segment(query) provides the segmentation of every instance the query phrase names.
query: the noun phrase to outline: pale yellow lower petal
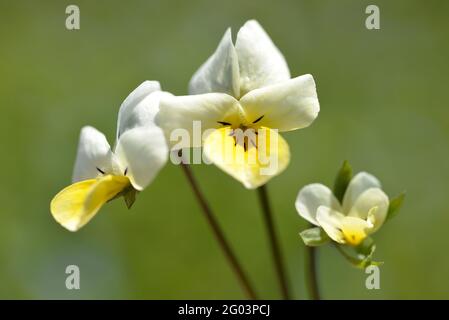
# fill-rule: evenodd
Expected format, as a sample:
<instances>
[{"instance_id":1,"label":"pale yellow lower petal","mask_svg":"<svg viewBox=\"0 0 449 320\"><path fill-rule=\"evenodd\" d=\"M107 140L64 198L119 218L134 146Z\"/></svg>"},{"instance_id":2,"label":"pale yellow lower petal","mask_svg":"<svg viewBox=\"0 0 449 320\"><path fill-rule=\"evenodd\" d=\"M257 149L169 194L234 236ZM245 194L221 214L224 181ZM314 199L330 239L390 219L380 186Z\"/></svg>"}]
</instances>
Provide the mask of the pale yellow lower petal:
<instances>
[{"instance_id":1,"label":"pale yellow lower petal","mask_svg":"<svg viewBox=\"0 0 449 320\"><path fill-rule=\"evenodd\" d=\"M70 231L77 231L94 217L100 208L108 201L125 189L130 183L128 178L123 176L116 176L109 175L96 179L85 180L75 183L65 188L56 195L51 202L50 207L51 212L56 221Z\"/></svg>"},{"instance_id":2,"label":"pale yellow lower petal","mask_svg":"<svg viewBox=\"0 0 449 320\"><path fill-rule=\"evenodd\" d=\"M321 226L329 236L330 238L339 243L354 246L359 245L372 231L373 226L371 222L360 218L359 217L347 216L338 211L325 206L320 206L317 211L317 220Z\"/></svg>"},{"instance_id":3,"label":"pale yellow lower petal","mask_svg":"<svg viewBox=\"0 0 449 320\"><path fill-rule=\"evenodd\" d=\"M289 163L290 155L288 144L276 131L265 128L258 130L257 139L246 140L245 144L243 143L236 143L236 139L233 135L233 129L226 127L214 131L208 136L204 142L203 150L206 157L221 169L242 183L247 189L254 189L264 184L269 180L283 171Z\"/></svg>"},{"instance_id":4,"label":"pale yellow lower petal","mask_svg":"<svg viewBox=\"0 0 449 320\"><path fill-rule=\"evenodd\" d=\"M372 226L370 223L365 220L355 217L350 217L346 216L342 221L341 228L345 240L348 245L356 246L362 242L368 235Z\"/></svg>"}]
</instances>

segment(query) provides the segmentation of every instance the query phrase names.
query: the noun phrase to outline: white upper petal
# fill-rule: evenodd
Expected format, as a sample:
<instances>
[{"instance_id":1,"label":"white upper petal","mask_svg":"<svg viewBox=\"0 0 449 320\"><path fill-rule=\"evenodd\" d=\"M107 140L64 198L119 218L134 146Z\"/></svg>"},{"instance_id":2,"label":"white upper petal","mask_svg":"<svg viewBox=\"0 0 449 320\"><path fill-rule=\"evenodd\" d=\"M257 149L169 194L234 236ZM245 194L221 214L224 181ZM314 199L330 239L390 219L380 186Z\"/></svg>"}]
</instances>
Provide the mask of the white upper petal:
<instances>
[{"instance_id":1,"label":"white upper petal","mask_svg":"<svg viewBox=\"0 0 449 320\"><path fill-rule=\"evenodd\" d=\"M231 31L229 28L225 33L219 45L214 53L197 71L193 76L189 84L189 94L199 94L216 92L226 93L237 98L239 95L239 71L237 55L232 40Z\"/></svg>"},{"instance_id":2,"label":"white upper petal","mask_svg":"<svg viewBox=\"0 0 449 320\"><path fill-rule=\"evenodd\" d=\"M359 195L351 209L350 208L349 216L357 217L366 220L368 220L372 223L373 227L370 231L373 232L377 230L384 222L386 218L388 210L389 204L389 198L381 189L377 188L370 188Z\"/></svg>"},{"instance_id":3,"label":"white upper petal","mask_svg":"<svg viewBox=\"0 0 449 320\"><path fill-rule=\"evenodd\" d=\"M118 116L117 129L117 138L127 130L144 125L148 125L154 121L154 117L158 110L158 106L160 98L170 94L165 92L161 92L160 84L156 81L146 81L141 84L133 91L131 92L121 105Z\"/></svg>"},{"instance_id":4,"label":"white upper petal","mask_svg":"<svg viewBox=\"0 0 449 320\"><path fill-rule=\"evenodd\" d=\"M329 208L341 211L341 208L339 203L329 188L321 184L316 183L305 186L301 189L296 199L295 206L300 216L307 220L313 224L319 226L319 224L316 219L317 209L321 206L325 206Z\"/></svg>"},{"instance_id":5,"label":"white upper petal","mask_svg":"<svg viewBox=\"0 0 449 320\"><path fill-rule=\"evenodd\" d=\"M82 128L80 135L77 153L72 180L74 182L90 179L94 178L101 174L100 170L106 173L112 173L113 169L112 162L113 155L110 146L103 133L94 128L89 126L86 126Z\"/></svg>"},{"instance_id":6,"label":"white upper petal","mask_svg":"<svg viewBox=\"0 0 449 320\"><path fill-rule=\"evenodd\" d=\"M343 199L343 213L348 214L351 209L354 205L358 197L365 191L371 188L381 188L381 184L377 178L370 174L365 172L360 172L352 178L348 186Z\"/></svg>"},{"instance_id":7,"label":"white upper petal","mask_svg":"<svg viewBox=\"0 0 449 320\"><path fill-rule=\"evenodd\" d=\"M115 149L115 153L119 162L124 175L128 176L133 186L136 190L142 190L149 185L166 162L168 157L168 148L162 130L155 126L150 126L146 127L138 127L128 130L122 134L118 141L117 145Z\"/></svg>"},{"instance_id":8,"label":"white upper petal","mask_svg":"<svg viewBox=\"0 0 449 320\"><path fill-rule=\"evenodd\" d=\"M318 115L320 108L314 80L311 75L305 75L270 86L254 90L250 92L241 98L240 102L245 113L246 118L251 122L264 116L257 124L282 131L288 131L306 127L310 125Z\"/></svg>"},{"instance_id":9,"label":"white upper petal","mask_svg":"<svg viewBox=\"0 0 449 320\"><path fill-rule=\"evenodd\" d=\"M194 121L199 121L202 130L214 128L219 128L224 126L218 121L226 122L238 125L241 121L242 113L241 108L237 100L229 95L221 93L210 93L198 95L170 97L160 100L160 109L156 117L156 124L163 129L168 140L171 134L177 129L184 129L193 139L192 131Z\"/></svg>"},{"instance_id":10,"label":"white upper petal","mask_svg":"<svg viewBox=\"0 0 449 320\"><path fill-rule=\"evenodd\" d=\"M240 77L240 95L242 96L246 93L254 89L259 88L289 79L290 73L286 62L282 54L274 44L270 38L257 21L251 19L238 31L235 47L238 57Z\"/></svg>"}]
</instances>

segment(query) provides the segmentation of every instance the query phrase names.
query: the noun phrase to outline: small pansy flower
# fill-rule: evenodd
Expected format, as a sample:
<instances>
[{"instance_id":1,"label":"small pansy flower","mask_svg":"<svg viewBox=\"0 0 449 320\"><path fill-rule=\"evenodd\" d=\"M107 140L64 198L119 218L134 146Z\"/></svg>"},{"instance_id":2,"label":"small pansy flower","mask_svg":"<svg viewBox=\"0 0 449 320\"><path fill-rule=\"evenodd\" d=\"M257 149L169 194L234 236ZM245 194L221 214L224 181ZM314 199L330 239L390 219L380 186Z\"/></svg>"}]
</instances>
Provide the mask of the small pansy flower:
<instances>
[{"instance_id":1,"label":"small pansy flower","mask_svg":"<svg viewBox=\"0 0 449 320\"><path fill-rule=\"evenodd\" d=\"M81 132L73 176L73 184L65 188L54 197L50 205L51 212L56 221L70 231L76 231L89 222L106 202L123 195L129 208L134 201L136 192L141 191L149 185L166 162L168 157L168 149L163 132L153 124L154 117L158 110L159 100L170 93L160 91L160 84L155 81L145 81L130 94L121 105L118 117L118 126L115 146L112 150L103 134L94 128L89 126L84 127Z\"/></svg>"},{"instance_id":2,"label":"small pansy flower","mask_svg":"<svg viewBox=\"0 0 449 320\"><path fill-rule=\"evenodd\" d=\"M371 234L377 231L383 224L386 220L389 208L389 197L382 191L380 181L372 175L365 172L361 172L354 176L350 182L344 194L342 202L340 202L329 188L321 184L310 184L301 189L298 195L295 205L299 215L314 225L322 228L330 238L338 243L353 246L357 246Z\"/></svg>"},{"instance_id":3,"label":"small pansy flower","mask_svg":"<svg viewBox=\"0 0 449 320\"><path fill-rule=\"evenodd\" d=\"M168 136L176 129L181 128L189 130L192 135L193 121L201 121L202 130L211 132L202 139L203 152L207 159L242 183L247 188L253 189L265 184L269 179L283 171L289 163L290 155L288 144L277 132L289 131L307 127L314 121L320 109L313 77L308 74L291 79L286 60L257 21L252 20L247 22L239 31L234 45L231 35L231 29L227 30L214 54L205 62L193 76L189 85L189 96L181 96L162 99L156 121L164 130ZM269 140L277 143L265 148L269 157L275 157L278 165L267 175L262 169L268 167L268 163L260 161L260 142ZM238 142L236 135L238 129L244 134L248 131L254 131L253 135ZM264 131L265 139L257 134ZM253 164L246 159L257 159Z\"/></svg>"}]
</instances>

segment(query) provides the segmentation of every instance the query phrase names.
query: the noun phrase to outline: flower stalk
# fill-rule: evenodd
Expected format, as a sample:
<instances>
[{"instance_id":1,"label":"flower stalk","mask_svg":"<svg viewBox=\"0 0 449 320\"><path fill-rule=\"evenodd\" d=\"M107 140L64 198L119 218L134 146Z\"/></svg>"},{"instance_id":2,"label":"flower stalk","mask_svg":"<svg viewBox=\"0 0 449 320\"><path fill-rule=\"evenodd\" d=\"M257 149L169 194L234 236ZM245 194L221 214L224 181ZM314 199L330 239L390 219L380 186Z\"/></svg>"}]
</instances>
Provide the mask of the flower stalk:
<instances>
[{"instance_id":1,"label":"flower stalk","mask_svg":"<svg viewBox=\"0 0 449 320\"><path fill-rule=\"evenodd\" d=\"M181 167L202 210L206 219L212 230L216 239L240 284L247 297L252 300L256 300L257 296L246 274L229 244L212 211L208 203L200 189L189 165L181 161Z\"/></svg>"},{"instance_id":2,"label":"flower stalk","mask_svg":"<svg viewBox=\"0 0 449 320\"><path fill-rule=\"evenodd\" d=\"M307 290L309 295L309 299L316 300L320 300L320 296L319 289L317 271L317 247L305 246L306 258L305 260L306 264L305 268L306 282Z\"/></svg>"},{"instance_id":3,"label":"flower stalk","mask_svg":"<svg viewBox=\"0 0 449 320\"><path fill-rule=\"evenodd\" d=\"M288 287L287 282L285 268L283 261L282 255L279 244L274 224L273 217L269 201L268 196L267 190L265 184L257 189L265 223L267 231L269 237L270 245L273 261L276 271L277 277L281 291L283 300L289 300L290 296Z\"/></svg>"}]
</instances>

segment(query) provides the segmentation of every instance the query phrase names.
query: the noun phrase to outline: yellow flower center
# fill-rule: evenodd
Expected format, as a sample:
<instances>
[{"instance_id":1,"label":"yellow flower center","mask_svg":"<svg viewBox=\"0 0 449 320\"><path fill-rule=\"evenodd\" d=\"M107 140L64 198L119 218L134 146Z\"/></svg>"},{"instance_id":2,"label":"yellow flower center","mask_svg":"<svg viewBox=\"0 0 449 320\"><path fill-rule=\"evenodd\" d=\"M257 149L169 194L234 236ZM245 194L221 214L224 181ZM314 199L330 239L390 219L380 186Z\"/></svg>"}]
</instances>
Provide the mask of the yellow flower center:
<instances>
[{"instance_id":1,"label":"yellow flower center","mask_svg":"<svg viewBox=\"0 0 449 320\"><path fill-rule=\"evenodd\" d=\"M256 129L245 127L247 126L241 125L236 129L232 129L229 135L233 137L234 139L234 145L236 146L238 145L243 147L245 152L251 148L257 148L258 146L258 133Z\"/></svg>"},{"instance_id":2,"label":"yellow flower center","mask_svg":"<svg viewBox=\"0 0 449 320\"><path fill-rule=\"evenodd\" d=\"M369 224L365 220L355 217L345 217L341 225L341 229L345 242L350 245L355 246L359 245L367 236L367 229L369 228Z\"/></svg>"},{"instance_id":3,"label":"yellow flower center","mask_svg":"<svg viewBox=\"0 0 449 320\"><path fill-rule=\"evenodd\" d=\"M224 128L231 128L229 135L234 138L234 146L239 146L243 147L244 151L247 152L251 148L258 148L258 129L261 128L257 123L264 118L264 114L250 123L241 123L238 125L234 125L228 122L222 121L216 121L220 124L224 126Z\"/></svg>"},{"instance_id":4,"label":"yellow flower center","mask_svg":"<svg viewBox=\"0 0 449 320\"><path fill-rule=\"evenodd\" d=\"M359 245L366 237L366 233L362 230L349 230L343 229L345 230L342 230L344 237L345 241L349 244L355 246Z\"/></svg>"},{"instance_id":5,"label":"yellow flower center","mask_svg":"<svg viewBox=\"0 0 449 320\"><path fill-rule=\"evenodd\" d=\"M289 161L289 148L286 142L276 131L263 127L256 129L252 124L244 124L234 125L224 122L220 123L225 127L217 129L213 132L205 139L203 147L204 152L207 158L223 170L241 182L248 188L255 188L261 185L267 181L273 176L279 173L285 168Z\"/></svg>"}]
</instances>

